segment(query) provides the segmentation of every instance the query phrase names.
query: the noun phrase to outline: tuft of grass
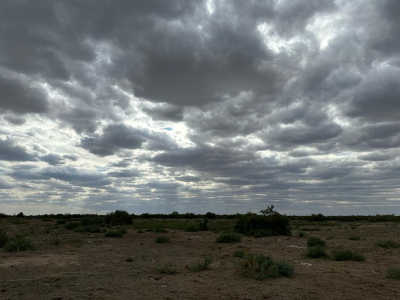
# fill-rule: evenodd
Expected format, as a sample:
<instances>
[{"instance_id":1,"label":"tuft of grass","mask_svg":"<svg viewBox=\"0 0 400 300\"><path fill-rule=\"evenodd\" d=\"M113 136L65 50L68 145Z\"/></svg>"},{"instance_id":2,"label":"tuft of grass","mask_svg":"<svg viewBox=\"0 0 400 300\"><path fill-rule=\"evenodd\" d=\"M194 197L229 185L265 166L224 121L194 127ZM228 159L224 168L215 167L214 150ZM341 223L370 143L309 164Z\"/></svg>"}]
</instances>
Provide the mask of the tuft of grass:
<instances>
[{"instance_id":1,"label":"tuft of grass","mask_svg":"<svg viewBox=\"0 0 400 300\"><path fill-rule=\"evenodd\" d=\"M331 258L335 261L364 261L365 259L364 255L361 254L355 251L347 250L334 250L333 253L333 258Z\"/></svg>"},{"instance_id":2,"label":"tuft of grass","mask_svg":"<svg viewBox=\"0 0 400 300\"><path fill-rule=\"evenodd\" d=\"M305 237L306 235L306 233L304 232L299 232L299 237Z\"/></svg>"},{"instance_id":3,"label":"tuft of grass","mask_svg":"<svg viewBox=\"0 0 400 300\"><path fill-rule=\"evenodd\" d=\"M169 237L165 236L157 236L155 242L158 243L170 243L170 241L171 241Z\"/></svg>"},{"instance_id":4,"label":"tuft of grass","mask_svg":"<svg viewBox=\"0 0 400 300\"><path fill-rule=\"evenodd\" d=\"M392 240L388 240L386 241L379 241L375 243L375 245L383 248L400 248L400 243L398 243Z\"/></svg>"},{"instance_id":5,"label":"tuft of grass","mask_svg":"<svg viewBox=\"0 0 400 300\"><path fill-rule=\"evenodd\" d=\"M199 272L208 269L209 266L212 262L212 258L208 257L206 257L203 262L199 261L197 264L189 266L188 265L188 269L194 272Z\"/></svg>"},{"instance_id":6,"label":"tuft of grass","mask_svg":"<svg viewBox=\"0 0 400 300\"><path fill-rule=\"evenodd\" d=\"M388 268L386 276L387 276L387 278L395 279L400 280L400 268L397 268L391 267L389 268Z\"/></svg>"},{"instance_id":7,"label":"tuft of grass","mask_svg":"<svg viewBox=\"0 0 400 300\"><path fill-rule=\"evenodd\" d=\"M133 258L131 257L129 257L125 260L128 262L133 262Z\"/></svg>"},{"instance_id":8,"label":"tuft of grass","mask_svg":"<svg viewBox=\"0 0 400 300\"><path fill-rule=\"evenodd\" d=\"M320 231L320 228L316 227L317 228L302 228L302 231Z\"/></svg>"},{"instance_id":9,"label":"tuft of grass","mask_svg":"<svg viewBox=\"0 0 400 300\"><path fill-rule=\"evenodd\" d=\"M0 229L0 248L4 247L6 244L11 238L11 237L6 230L7 229Z\"/></svg>"},{"instance_id":10,"label":"tuft of grass","mask_svg":"<svg viewBox=\"0 0 400 300\"><path fill-rule=\"evenodd\" d=\"M351 236L350 235L349 240L353 241L357 241L360 240L360 236Z\"/></svg>"},{"instance_id":11,"label":"tuft of grass","mask_svg":"<svg viewBox=\"0 0 400 300\"><path fill-rule=\"evenodd\" d=\"M223 233L218 236L216 240L217 243L240 243L242 239L242 236L239 234L230 232L228 233Z\"/></svg>"},{"instance_id":12,"label":"tuft of grass","mask_svg":"<svg viewBox=\"0 0 400 300\"><path fill-rule=\"evenodd\" d=\"M326 242L320 238L318 237L309 237L307 241L307 246L310 247L320 247L325 248L326 246Z\"/></svg>"},{"instance_id":13,"label":"tuft of grass","mask_svg":"<svg viewBox=\"0 0 400 300\"><path fill-rule=\"evenodd\" d=\"M286 261L276 261L270 257L262 254L248 253L239 263L239 268L242 276L247 277L254 278L258 280L262 280L268 278L289 277L293 277L294 273L294 266L290 262Z\"/></svg>"},{"instance_id":14,"label":"tuft of grass","mask_svg":"<svg viewBox=\"0 0 400 300\"><path fill-rule=\"evenodd\" d=\"M174 275L176 274L176 270L172 265L171 263L167 263L157 268L157 272L160 274L169 275Z\"/></svg>"},{"instance_id":15,"label":"tuft of grass","mask_svg":"<svg viewBox=\"0 0 400 300\"><path fill-rule=\"evenodd\" d=\"M77 237L71 240L71 242L72 246L76 248L78 248L82 246L83 245L83 241L82 238L78 237Z\"/></svg>"},{"instance_id":16,"label":"tuft of grass","mask_svg":"<svg viewBox=\"0 0 400 300\"><path fill-rule=\"evenodd\" d=\"M246 253L245 252L244 250L235 250L233 253L233 257L242 258L244 258Z\"/></svg>"},{"instance_id":17,"label":"tuft of grass","mask_svg":"<svg viewBox=\"0 0 400 300\"><path fill-rule=\"evenodd\" d=\"M4 247L5 251L10 252L19 252L31 250L34 250L35 248L33 244L29 239L24 236L17 235L11 239L6 243Z\"/></svg>"},{"instance_id":18,"label":"tuft of grass","mask_svg":"<svg viewBox=\"0 0 400 300\"><path fill-rule=\"evenodd\" d=\"M320 246L315 246L317 247L312 247L308 248L305 254L306 257L309 258L327 258L329 257L328 253L327 253L325 248Z\"/></svg>"},{"instance_id":19,"label":"tuft of grass","mask_svg":"<svg viewBox=\"0 0 400 300\"><path fill-rule=\"evenodd\" d=\"M52 244L58 247L59 246L60 246L62 242L60 241L62 240L57 237L56 236L53 240Z\"/></svg>"}]
</instances>

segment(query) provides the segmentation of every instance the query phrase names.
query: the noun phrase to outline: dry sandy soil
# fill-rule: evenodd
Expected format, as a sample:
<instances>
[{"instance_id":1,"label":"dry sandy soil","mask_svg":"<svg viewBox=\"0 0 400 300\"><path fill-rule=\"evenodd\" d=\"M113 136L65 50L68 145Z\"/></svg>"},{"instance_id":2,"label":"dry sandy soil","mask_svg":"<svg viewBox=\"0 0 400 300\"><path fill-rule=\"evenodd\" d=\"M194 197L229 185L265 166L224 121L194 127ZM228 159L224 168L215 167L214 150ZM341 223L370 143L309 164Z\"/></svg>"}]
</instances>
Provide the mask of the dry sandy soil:
<instances>
[{"instance_id":1,"label":"dry sandy soil","mask_svg":"<svg viewBox=\"0 0 400 300\"><path fill-rule=\"evenodd\" d=\"M276 237L254 238L244 237L240 244L218 244L214 241L219 234L211 232L188 232L177 230L169 230L170 243L162 244L155 243L156 233L148 232L140 233L131 227L123 238L107 238L101 233L91 234L66 231L61 224L58 229L54 229L55 222L42 222L42 220L24 220L25 224L12 226L8 218L7 227L12 231L30 231L37 250L17 253L0 250L0 299L266 299L400 299L400 281L386 278L385 274L388 267L395 266L400 267L400 249L384 249L374 245L376 241L391 239L400 242L400 224L390 223L357 223L356 227L351 228L355 224L332 222L333 226L320 226L321 231L307 232L307 236L317 236L327 239L328 253L334 249L354 249L364 254L367 259L363 262L339 262L326 259L308 259L304 257L307 238L298 237L299 229L293 230L293 237L280 236ZM295 265L295 274L293 278L280 278L261 281L241 277L237 268L237 261L232 255L233 251L247 247L252 251L272 256L273 258L291 260ZM212 257L213 261L208 270L193 272L187 268L207 256ZM178 273L174 275L159 275L156 269L166 263L171 263ZM357 241L349 241L350 235L358 235L362 238ZM61 245L55 247L54 240L57 236L62 241ZM6 220L1 220L1 226L6 226ZM132 263L127 261L127 257L133 257Z\"/></svg>"}]
</instances>

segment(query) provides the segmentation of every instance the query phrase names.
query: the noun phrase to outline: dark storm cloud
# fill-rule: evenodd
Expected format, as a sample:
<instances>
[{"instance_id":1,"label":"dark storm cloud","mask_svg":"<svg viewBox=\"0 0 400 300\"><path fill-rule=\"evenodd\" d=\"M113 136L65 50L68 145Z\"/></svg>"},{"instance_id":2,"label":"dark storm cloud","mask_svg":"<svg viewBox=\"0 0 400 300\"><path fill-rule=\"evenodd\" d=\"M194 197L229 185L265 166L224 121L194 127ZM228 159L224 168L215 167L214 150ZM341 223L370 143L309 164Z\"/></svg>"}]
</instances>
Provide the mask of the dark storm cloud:
<instances>
[{"instance_id":1,"label":"dark storm cloud","mask_svg":"<svg viewBox=\"0 0 400 300\"><path fill-rule=\"evenodd\" d=\"M9 202L20 189L27 195L24 201L56 201L60 205L67 200L75 201L84 207L107 208L144 207L169 211L197 208L210 210L247 210L244 205L263 208L266 199L275 201L289 211L307 213L330 207L345 209L344 201L356 207L396 207L399 170L398 149L400 145L400 38L399 3L395 0L371 1L298 0L232 1L142 0L138 1L72 0L15 1L5 0L0 3L0 161L5 179L0 183ZM73 144L99 157L70 155ZM24 161L38 161L29 165L17 164Z\"/></svg>"},{"instance_id":2,"label":"dark storm cloud","mask_svg":"<svg viewBox=\"0 0 400 300\"><path fill-rule=\"evenodd\" d=\"M14 141L10 139L0 139L0 160L9 161L16 161L14 162L23 161L35 161L36 159L33 155L28 153L24 147L17 145L16 145Z\"/></svg>"}]
</instances>

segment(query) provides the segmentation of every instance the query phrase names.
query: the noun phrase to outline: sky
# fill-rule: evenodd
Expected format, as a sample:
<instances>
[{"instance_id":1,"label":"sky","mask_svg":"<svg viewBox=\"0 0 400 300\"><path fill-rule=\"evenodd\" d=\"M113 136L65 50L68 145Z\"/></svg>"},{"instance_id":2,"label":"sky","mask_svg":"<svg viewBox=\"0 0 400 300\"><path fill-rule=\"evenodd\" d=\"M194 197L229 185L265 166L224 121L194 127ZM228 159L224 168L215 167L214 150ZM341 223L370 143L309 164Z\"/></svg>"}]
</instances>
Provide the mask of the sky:
<instances>
[{"instance_id":1,"label":"sky","mask_svg":"<svg viewBox=\"0 0 400 300\"><path fill-rule=\"evenodd\" d=\"M321 213L328 215L364 214L400 214L400 17L400 0L267 0L263 1L215 0L63 0L2 0L0 4L0 212L11 214L22 211L26 214L67 213L104 213L121 208L132 213L211 212L222 214L257 212L273 204L279 212L294 215Z\"/></svg>"}]
</instances>

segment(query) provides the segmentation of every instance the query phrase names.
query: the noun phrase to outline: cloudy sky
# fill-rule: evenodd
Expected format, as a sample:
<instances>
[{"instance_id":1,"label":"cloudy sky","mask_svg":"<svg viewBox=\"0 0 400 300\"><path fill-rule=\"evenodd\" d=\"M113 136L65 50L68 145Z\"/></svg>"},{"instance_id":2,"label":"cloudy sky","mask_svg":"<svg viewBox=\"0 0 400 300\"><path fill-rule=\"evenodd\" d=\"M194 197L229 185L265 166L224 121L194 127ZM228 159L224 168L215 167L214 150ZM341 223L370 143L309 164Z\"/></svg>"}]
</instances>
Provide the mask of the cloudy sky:
<instances>
[{"instance_id":1,"label":"cloudy sky","mask_svg":"<svg viewBox=\"0 0 400 300\"><path fill-rule=\"evenodd\" d=\"M400 17L400 0L266 0L262 1L194 0L63 0L3 0L0 4L0 210L6 214L22 211L26 214L100 212L123 209L133 213L207 212L228 213L258 211L273 203L280 212L290 214L353 214L400 213Z\"/></svg>"}]
</instances>

